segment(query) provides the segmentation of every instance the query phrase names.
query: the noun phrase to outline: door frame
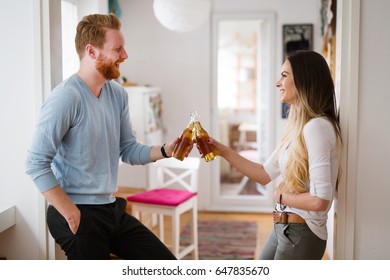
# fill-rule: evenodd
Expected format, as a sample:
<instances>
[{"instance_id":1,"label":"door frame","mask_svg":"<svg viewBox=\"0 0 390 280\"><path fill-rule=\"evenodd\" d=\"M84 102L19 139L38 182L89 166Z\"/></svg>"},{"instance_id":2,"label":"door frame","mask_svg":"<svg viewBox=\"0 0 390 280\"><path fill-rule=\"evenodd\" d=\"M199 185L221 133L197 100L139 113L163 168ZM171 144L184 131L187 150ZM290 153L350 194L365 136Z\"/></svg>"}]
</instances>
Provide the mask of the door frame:
<instances>
[{"instance_id":1,"label":"door frame","mask_svg":"<svg viewBox=\"0 0 390 280\"><path fill-rule=\"evenodd\" d=\"M335 200L334 227L334 259L354 259L355 224L356 188L357 169L358 119L359 65L359 45L360 23L360 0L337 0L336 59L336 92L339 98L340 118L340 123L343 140L343 146L341 158L341 162L342 174Z\"/></svg>"},{"instance_id":2,"label":"door frame","mask_svg":"<svg viewBox=\"0 0 390 280\"><path fill-rule=\"evenodd\" d=\"M33 5L34 37L35 92L36 98L35 106L37 114L36 117L38 120L41 105L45 99L51 92L53 86L62 80L62 49L58 47L58 41L61 46L61 0L34 0ZM54 240L50 234L46 222L46 212L48 203L42 194L37 189L38 220L39 228L38 241L40 249L39 254L39 259L47 259L51 260L58 259L57 246Z\"/></svg>"}]
</instances>

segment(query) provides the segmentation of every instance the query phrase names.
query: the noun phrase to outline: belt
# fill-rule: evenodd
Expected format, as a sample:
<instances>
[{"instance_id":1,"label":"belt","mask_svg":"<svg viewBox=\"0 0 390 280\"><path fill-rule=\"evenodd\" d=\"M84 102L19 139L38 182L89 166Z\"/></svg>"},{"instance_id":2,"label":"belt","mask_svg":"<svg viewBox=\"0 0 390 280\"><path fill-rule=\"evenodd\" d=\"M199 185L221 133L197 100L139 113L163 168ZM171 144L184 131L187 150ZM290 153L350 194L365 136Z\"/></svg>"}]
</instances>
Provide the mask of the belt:
<instances>
[{"instance_id":1,"label":"belt","mask_svg":"<svg viewBox=\"0 0 390 280\"><path fill-rule=\"evenodd\" d=\"M273 212L273 219L274 223L287 224L304 224L306 223L304 219L300 216L296 214L288 212Z\"/></svg>"}]
</instances>

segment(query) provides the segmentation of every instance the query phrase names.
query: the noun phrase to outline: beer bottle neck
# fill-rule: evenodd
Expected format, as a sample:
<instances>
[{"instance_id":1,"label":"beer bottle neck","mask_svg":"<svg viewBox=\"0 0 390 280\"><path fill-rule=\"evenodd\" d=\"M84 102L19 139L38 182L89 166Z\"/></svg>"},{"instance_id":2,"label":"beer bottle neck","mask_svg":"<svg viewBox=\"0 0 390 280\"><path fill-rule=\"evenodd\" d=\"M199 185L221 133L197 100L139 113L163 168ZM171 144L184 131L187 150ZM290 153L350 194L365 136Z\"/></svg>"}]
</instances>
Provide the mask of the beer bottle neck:
<instances>
[{"instance_id":1,"label":"beer bottle neck","mask_svg":"<svg viewBox=\"0 0 390 280\"><path fill-rule=\"evenodd\" d=\"M194 125L197 130L202 130L202 126L201 126L200 122L196 121L195 123L194 121Z\"/></svg>"},{"instance_id":2,"label":"beer bottle neck","mask_svg":"<svg viewBox=\"0 0 390 280\"><path fill-rule=\"evenodd\" d=\"M194 122L192 121L191 120L187 126L187 129L192 130L194 127Z\"/></svg>"}]
</instances>

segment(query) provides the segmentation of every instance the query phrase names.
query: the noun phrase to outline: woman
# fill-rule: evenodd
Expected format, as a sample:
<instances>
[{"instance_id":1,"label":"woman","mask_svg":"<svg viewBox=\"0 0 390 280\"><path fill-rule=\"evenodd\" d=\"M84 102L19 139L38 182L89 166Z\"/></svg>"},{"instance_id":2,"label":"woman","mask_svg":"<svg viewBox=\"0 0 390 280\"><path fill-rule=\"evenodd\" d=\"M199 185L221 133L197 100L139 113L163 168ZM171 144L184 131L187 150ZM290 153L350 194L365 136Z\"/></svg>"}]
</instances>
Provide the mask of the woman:
<instances>
[{"instance_id":1,"label":"woman","mask_svg":"<svg viewBox=\"0 0 390 280\"><path fill-rule=\"evenodd\" d=\"M281 75L276 85L281 94L281 101L290 104L290 109L285 132L276 149L264 164L254 163L242 157L235 151L212 138L208 141L218 149L218 154L251 179L265 185L281 176L282 181L274 192L274 198L276 202L274 214L274 227L265 245L260 258L265 259L321 259L326 249L327 231L327 214L330 208L334 197L339 171L339 157L341 145L341 136L336 107L336 102L333 82L327 62L320 54L312 51L296 51L288 55L282 67Z\"/></svg>"}]
</instances>

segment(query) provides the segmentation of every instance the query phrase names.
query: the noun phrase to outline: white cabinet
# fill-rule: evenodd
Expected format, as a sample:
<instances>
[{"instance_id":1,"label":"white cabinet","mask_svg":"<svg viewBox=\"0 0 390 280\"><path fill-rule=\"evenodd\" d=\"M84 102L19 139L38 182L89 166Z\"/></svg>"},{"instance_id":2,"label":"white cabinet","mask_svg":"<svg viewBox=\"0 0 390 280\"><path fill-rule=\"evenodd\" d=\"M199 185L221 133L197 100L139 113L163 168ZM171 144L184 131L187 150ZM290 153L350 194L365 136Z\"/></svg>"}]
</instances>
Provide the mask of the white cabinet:
<instances>
[{"instance_id":1,"label":"white cabinet","mask_svg":"<svg viewBox=\"0 0 390 280\"><path fill-rule=\"evenodd\" d=\"M11 205L6 205L0 204L0 233L11 227L16 224L15 211L15 206Z\"/></svg>"},{"instance_id":2,"label":"white cabinet","mask_svg":"<svg viewBox=\"0 0 390 280\"><path fill-rule=\"evenodd\" d=\"M130 117L134 133L138 142L150 145L159 145L163 144L162 102L161 93L159 88L155 87L126 87L129 97L129 105ZM155 168L150 164L143 166L133 166L126 164L119 165L118 186L131 187L138 187L147 188L155 184L156 181Z\"/></svg>"},{"instance_id":3,"label":"white cabinet","mask_svg":"<svg viewBox=\"0 0 390 280\"><path fill-rule=\"evenodd\" d=\"M151 87L127 87L125 88L129 95L129 108L133 129L139 142L147 144L161 144L162 138L162 120L161 116L162 112L162 102L160 90L159 88Z\"/></svg>"}]
</instances>

